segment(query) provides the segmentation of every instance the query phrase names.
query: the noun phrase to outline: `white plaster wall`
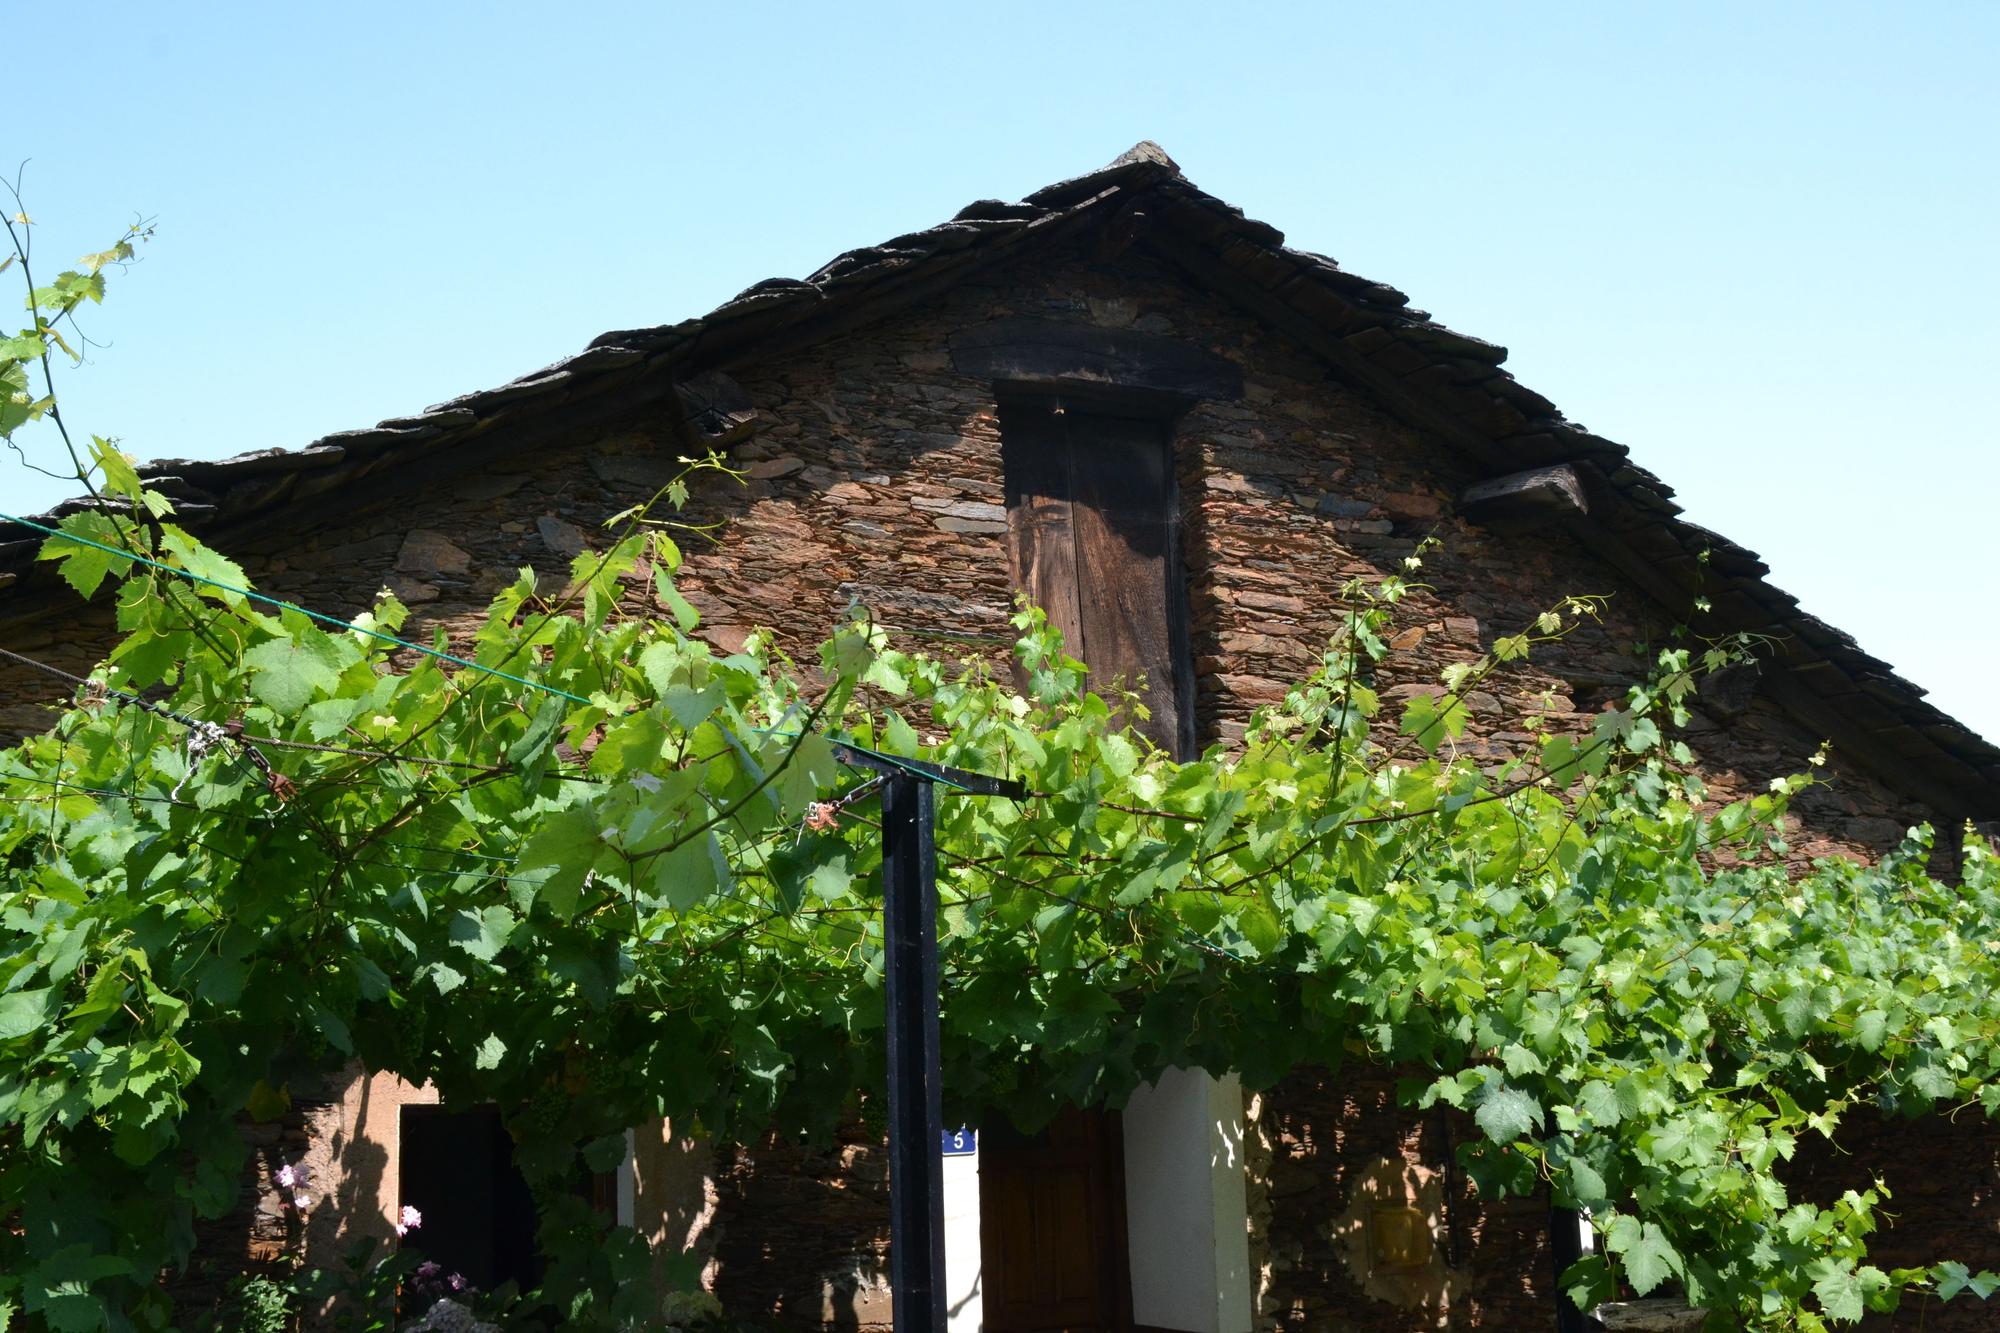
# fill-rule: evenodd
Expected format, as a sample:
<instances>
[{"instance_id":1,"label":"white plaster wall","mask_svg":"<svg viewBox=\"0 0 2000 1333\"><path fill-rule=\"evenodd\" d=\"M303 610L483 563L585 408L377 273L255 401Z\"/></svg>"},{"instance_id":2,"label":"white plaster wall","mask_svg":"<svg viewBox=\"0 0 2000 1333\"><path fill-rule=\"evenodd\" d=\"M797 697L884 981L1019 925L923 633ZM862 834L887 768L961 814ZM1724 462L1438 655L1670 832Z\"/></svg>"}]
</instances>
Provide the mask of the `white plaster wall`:
<instances>
[{"instance_id":1,"label":"white plaster wall","mask_svg":"<svg viewBox=\"0 0 2000 1333\"><path fill-rule=\"evenodd\" d=\"M982 1323L980 1194L977 1154L968 1155L946 1155L942 1161L945 1250L945 1298L948 1333L979 1333Z\"/></svg>"},{"instance_id":2,"label":"white plaster wall","mask_svg":"<svg viewBox=\"0 0 2000 1333\"><path fill-rule=\"evenodd\" d=\"M1237 1077L1214 1078L1199 1070L1174 1070L1135 1093L1123 1114L1127 1214L1134 1323L1192 1333L1250 1333L1253 1325L1249 1255L1242 1095Z\"/></svg>"}]
</instances>

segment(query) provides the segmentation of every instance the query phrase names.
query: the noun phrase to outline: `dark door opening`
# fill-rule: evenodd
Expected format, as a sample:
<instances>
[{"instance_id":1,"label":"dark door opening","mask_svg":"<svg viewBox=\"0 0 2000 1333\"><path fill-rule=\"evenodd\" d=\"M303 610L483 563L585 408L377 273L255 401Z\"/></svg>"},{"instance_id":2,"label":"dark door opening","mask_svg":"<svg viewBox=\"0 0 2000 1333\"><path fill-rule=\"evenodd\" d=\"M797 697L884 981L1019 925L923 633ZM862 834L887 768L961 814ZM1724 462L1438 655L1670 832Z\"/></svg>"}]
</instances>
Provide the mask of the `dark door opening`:
<instances>
[{"instance_id":1,"label":"dark door opening","mask_svg":"<svg viewBox=\"0 0 2000 1333\"><path fill-rule=\"evenodd\" d=\"M539 1282L541 1267L535 1241L536 1215L529 1188L513 1161L512 1144L496 1108L450 1109L435 1105L406 1105L401 1108L399 1157L400 1205L414 1206L423 1215L420 1227L405 1241L450 1274L460 1274L472 1286L489 1291L510 1280L525 1290Z\"/></svg>"},{"instance_id":2,"label":"dark door opening","mask_svg":"<svg viewBox=\"0 0 2000 1333\"><path fill-rule=\"evenodd\" d=\"M981 1126L979 1150L983 1324L986 1333L1126 1333L1131 1327L1122 1140L1116 1113L1071 1109L1037 1135L1022 1135L1000 1118Z\"/></svg>"}]
</instances>

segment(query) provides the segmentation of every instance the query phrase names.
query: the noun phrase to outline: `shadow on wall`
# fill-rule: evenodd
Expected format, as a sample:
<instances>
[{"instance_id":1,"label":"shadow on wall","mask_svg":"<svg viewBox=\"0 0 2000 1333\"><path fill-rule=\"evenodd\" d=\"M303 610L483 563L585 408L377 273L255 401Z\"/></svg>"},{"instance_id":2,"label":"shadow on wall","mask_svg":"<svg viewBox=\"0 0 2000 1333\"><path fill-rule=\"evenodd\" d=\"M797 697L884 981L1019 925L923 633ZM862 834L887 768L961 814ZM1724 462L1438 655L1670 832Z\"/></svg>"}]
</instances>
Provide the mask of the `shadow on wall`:
<instances>
[{"instance_id":1,"label":"shadow on wall","mask_svg":"<svg viewBox=\"0 0 2000 1333\"><path fill-rule=\"evenodd\" d=\"M399 1106L411 1090L389 1076L365 1074L356 1066L347 1071L338 1096L321 1104L309 1121L310 1139L301 1158L307 1187L316 1197L303 1228L303 1250L306 1266L344 1274L346 1253L363 1237L373 1238L379 1247L393 1244L393 1231L384 1201L394 1190L395 1129ZM306 1328L326 1327L331 1313L331 1304L303 1312Z\"/></svg>"},{"instance_id":2,"label":"shadow on wall","mask_svg":"<svg viewBox=\"0 0 2000 1333\"><path fill-rule=\"evenodd\" d=\"M1396 1070L1354 1063L1337 1072L1302 1070L1255 1097L1249 1158L1264 1178L1252 1192L1252 1266L1258 1279L1258 1326L1288 1331L1353 1326L1389 1333L1417 1333L1438 1328L1540 1328L1552 1325L1546 1196L1481 1202L1462 1172L1445 1169L1457 1144L1477 1135L1468 1117L1403 1109L1395 1100Z\"/></svg>"},{"instance_id":3,"label":"shadow on wall","mask_svg":"<svg viewBox=\"0 0 2000 1333\"><path fill-rule=\"evenodd\" d=\"M713 1286L718 1194L715 1178L716 1144L708 1138L675 1134L669 1122L657 1119L633 1131L633 1225L654 1250L656 1285L663 1294L683 1287L686 1279L678 1274L684 1256L691 1261L702 1290Z\"/></svg>"},{"instance_id":4,"label":"shadow on wall","mask_svg":"<svg viewBox=\"0 0 2000 1333\"><path fill-rule=\"evenodd\" d=\"M224 1217L196 1222L194 1252L187 1269L167 1283L183 1321L220 1308L237 1277L284 1272L292 1256L303 1253L308 1265L337 1269L341 1255L358 1235L371 1234L386 1240L392 1234L381 1204L390 1168L390 1146L355 1130L367 1122L374 1082L356 1072L311 1089L318 1096L294 1095L284 1115L264 1123L241 1117L237 1128L247 1151L238 1175L239 1199ZM288 1166L304 1172L303 1179L289 1189L278 1186L279 1173ZM310 1203L304 1210L296 1205L302 1196Z\"/></svg>"},{"instance_id":5,"label":"shadow on wall","mask_svg":"<svg viewBox=\"0 0 2000 1333\"><path fill-rule=\"evenodd\" d=\"M789 1328L882 1329L892 1321L887 1259L889 1220L886 1153L881 1142L856 1125L845 1128L832 1148L809 1150L770 1134L754 1146L718 1145L715 1168L718 1196L712 1291L729 1315Z\"/></svg>"},{"instance_id":6,"label":"shadow on wall","mask_svg":"<svg viewBox=\"0 0 2000 1333\"><path fill-rule=\"evenodd\" d=\"M347 1099L330 1105L316 1118L314 1142L307 1158L310 1184L322 1191L320 1202L310 1213L304 1236L307 1261L315 1266L335 1267L344 1251L363 1235L386 1242L392 1232L383 1217L382 1200L391 1183L391 1156L395 1143L365 1131L371 1120L382 1117L378 1102L386 1099L377 1079L359 1074ZM341 1114L352 1103L352 1115ZM393 1118L397 1108L390 1105L388 1112Z\"/></svg>"}]
</instances>

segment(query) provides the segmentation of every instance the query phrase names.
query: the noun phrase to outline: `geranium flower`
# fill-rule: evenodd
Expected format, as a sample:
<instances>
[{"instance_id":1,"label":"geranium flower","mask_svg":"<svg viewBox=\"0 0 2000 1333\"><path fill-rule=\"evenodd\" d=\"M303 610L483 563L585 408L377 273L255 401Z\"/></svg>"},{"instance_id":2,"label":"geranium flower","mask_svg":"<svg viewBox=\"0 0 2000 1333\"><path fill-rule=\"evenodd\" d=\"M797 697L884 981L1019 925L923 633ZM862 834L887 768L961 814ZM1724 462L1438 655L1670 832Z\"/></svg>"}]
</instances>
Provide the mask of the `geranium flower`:
<instances>
[{"instance_id":1,"label":"geranium flower","mask_svg":"<svg viewBox=\"0 0 2000 1333\"><path fill-rule=\"evenodd\" d=\"M402 1205L399 1220L395 1226L396 1234L400 1237L421 1226L422 1218L420 1211L412 1205Z\"/></svg>"}]
</instances>

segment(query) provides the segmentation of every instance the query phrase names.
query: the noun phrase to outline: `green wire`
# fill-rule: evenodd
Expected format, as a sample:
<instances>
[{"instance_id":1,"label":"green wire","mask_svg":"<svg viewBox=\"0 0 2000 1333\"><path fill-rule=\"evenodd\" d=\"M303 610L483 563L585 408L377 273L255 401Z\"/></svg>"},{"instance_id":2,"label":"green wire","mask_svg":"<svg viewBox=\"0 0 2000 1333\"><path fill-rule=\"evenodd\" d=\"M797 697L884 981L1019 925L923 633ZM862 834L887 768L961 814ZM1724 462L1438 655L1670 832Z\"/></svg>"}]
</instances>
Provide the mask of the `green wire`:
<instances>
[{"instance_id":1,"label":"green wire","mask_svg":"<svg viewBox=\"0 0 2000 1333\"><path fill-rule=\"evenodd\" d=\"M383 642L464 668L543 692L579 704L590 704L590 699L524 677L515 675L306 608L244 588L234 587L181 568L26 519L0 512L0 521L11 522L48 535L89 547L202 584L284 610L294 611L321 623L374 638Z\"/></svg>"}]
</instances>

